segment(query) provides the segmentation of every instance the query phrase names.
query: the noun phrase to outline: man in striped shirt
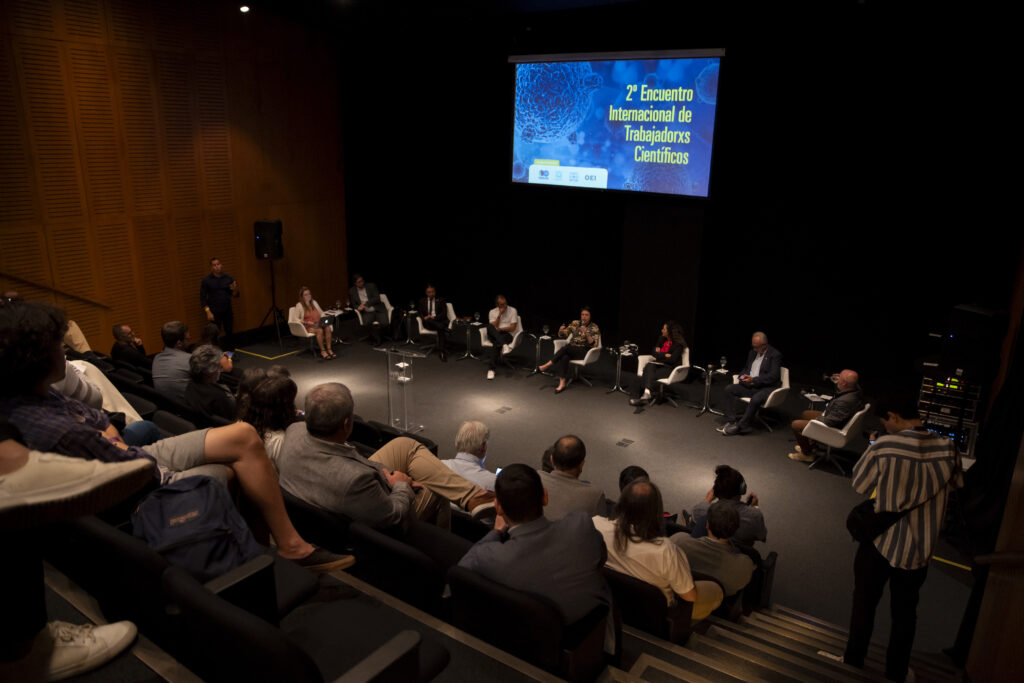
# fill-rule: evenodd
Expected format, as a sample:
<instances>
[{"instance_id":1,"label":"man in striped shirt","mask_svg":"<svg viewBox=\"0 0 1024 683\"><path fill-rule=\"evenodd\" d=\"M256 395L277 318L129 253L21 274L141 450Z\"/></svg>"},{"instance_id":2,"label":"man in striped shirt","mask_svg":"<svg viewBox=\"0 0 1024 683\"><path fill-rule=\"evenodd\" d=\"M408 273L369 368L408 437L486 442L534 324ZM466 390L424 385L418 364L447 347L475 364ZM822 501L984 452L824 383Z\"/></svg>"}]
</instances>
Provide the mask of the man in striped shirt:
<instances>
[{"instance_id":1,"label":"man in striped shirt","mask_svg":"<svg viewBox=\"0 0 1024 683\"><path fill-rule=\"evenodd\" d=\"M863 668L871 636L876 608L888 581L891 599L891 633L887 652L886 679L901 681L905 680L916 627L916 610L920 588L926 578L928 563L940 531L949 492L964 485L959 453L949 440L927 430L920 421L915 395L881 400L879 415L887 433L869 446L854 467L852 486L859 493L875 492L875 512L905 513L895 523L870 543L860 543L854 565L855 584L849 637L844 658L846 663Z\"/></svg>"}]
</instances>

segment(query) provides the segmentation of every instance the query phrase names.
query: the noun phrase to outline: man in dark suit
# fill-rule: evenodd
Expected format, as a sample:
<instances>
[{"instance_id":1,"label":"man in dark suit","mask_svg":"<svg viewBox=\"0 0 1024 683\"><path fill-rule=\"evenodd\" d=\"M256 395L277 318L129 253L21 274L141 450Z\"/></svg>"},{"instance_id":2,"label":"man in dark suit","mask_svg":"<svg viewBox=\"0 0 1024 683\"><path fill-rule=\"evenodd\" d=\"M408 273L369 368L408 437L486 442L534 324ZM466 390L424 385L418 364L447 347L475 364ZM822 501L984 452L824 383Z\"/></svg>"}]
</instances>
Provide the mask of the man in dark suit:
<instances>
[{"instance_id":1,"label":"man in dark suit","mask_svg":"<svg viewBox=\"0 0 1024 683\"><path fill-rule=\"evenodd\" d=\"M148 370L152 369L152 360L148 358L142 340L134 333L129 325L113 325L113 335L115 339L110 354L113 359L122 361Z\"/></svg>"},{"instance_id":2,"label":"man in dark suit","mask_svg":"<svg viewBox=\"0 0 1024 683\"><path fill-rule=\"evenodd\" d=\"M769 345L766 335L759 331L753 334L751 344L752 348L743 371L738 378L738 382L726 387L726 424L717 430L727 436L741 434L748 430L758 410L765 402L772 391L781 385L782 353ZM739 399L745 397L750 399L741 418L737 419Z\"/></svg>"},{"instance_id":3,"label":"man in dark suit","mask_svg":"<svg viewBox=\"0 0 1024 683\"><path fill-rule=\"evenodd\" d=\"M600 571L608 555L601 535L595 528L588 513L578 510L557 521L550 521L542 514L548 498L536 471L523 463L506 466L497 477L495 485L497 518L494 529L481 539L460 561L459 565L510 588L547 597L557 605L565 624L573 624L601 604L611 605L611 593Z\"/></svg>"},{"instance_id":4,"label":"man in dark suit","mask_svg":"<svg viewBox=\"0 0 1024 683\"><path fill-rule=\"evenodd\" d=\"M436 349L442 362L447 362L446 337L449 322L446 301L436 296L436 288L429 283L426 288L425 296L419 300L418 311L425 329L435 331L437 335Z\"/></svg>"},{"instance_id":5,"label":"man in dark suit","mask_svg":"<svg viewBox=\"0 0 1024 683\"><path fill-rule=\"evenodd\" d=\"M367 283L361 275L355 274L353 278L353 284L349 292L349 303L352 309L358 311L364 328L368 333L374 345L379 345L381 341L381 329L387 329L389 323L387 309L381 300L377 286L373 283Z\"/></svg>"}]
</instances>

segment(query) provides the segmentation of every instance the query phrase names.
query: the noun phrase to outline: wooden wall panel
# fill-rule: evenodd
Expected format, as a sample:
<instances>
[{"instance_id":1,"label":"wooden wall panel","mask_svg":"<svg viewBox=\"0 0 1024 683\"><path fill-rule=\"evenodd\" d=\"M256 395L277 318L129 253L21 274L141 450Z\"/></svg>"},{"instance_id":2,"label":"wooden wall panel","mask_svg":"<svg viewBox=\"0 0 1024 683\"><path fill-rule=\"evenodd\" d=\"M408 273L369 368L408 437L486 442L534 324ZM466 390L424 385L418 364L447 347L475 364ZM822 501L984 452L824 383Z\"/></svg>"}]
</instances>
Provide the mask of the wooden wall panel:
<instances>
[{"instance_id":1,"label":"wooden wall panel","mask_svg":"<svg viewBox=\"0 0 1024 683\"><path fill-rule=\"evenodd\" d=\"M56 29L56 21L53 3L48 0L21 0L17 2L10 2L10 20L12 32L26 34L54 34Z\"/></svg>"},{"instance_id":2,"label":"wooden wall panel","mask_svg":"<svg viewBox=\"0 0 1024 683\"><path fill-rule=\"evenodd\" d=\"M204 232L200 215L196 214L176 217L174 224L174 240L176 244L181 284L183 320L194 331L193 339L198 340L203 326L207 323L199 303L199 292L201 279L209 272L209 261L210 255L204 244Z\"/></svg>"},{"instance_id":3,"label":"wooden wall panel","mask_svg":"<svg viewBox=\"0 0 1024 683\"><path fill-rule=\"evenodd\" d=\"M68 38L93 42L99 42L103 40L106 34L103 18L103 9L100 0L63 0L64 16L64 32Z\"/></svg>"},{"instance_id":4,"label":"wooden wall panel","mask_svg":"<svg viewBox=\"0 0 1024 683\"><path fill-rule=\"evenodd\" d=\"M136 217L133 221L133 231L135 250L138 259L139 281L138 291L143 308L143 317L147 334L152 330L158 331L165 322L183 318L183 312L177 304L180 298L177 294L174 266L169 249L170 245L163 217Z\"/></svg>"},{"instance_id":5,"label":"wooden wall panel","mask_svg":"<svg viewBox=\"0 0 1024 683\"><path fill-rule=\"evenodd\" d=\"M89 204L93 214L122 214L126 208L122 166L111 91L111 75L105 50L98 48L71 46L68 50L75 101L76 121L81 142Z\"/></svg>"},{"instance_id":6,"label":"wooden wall panel","mask_svg":"<svg viewBox=\"0 0 1024 683\"><path fill-rule=\"evenodd\" d=\"M199 209L200 205L199 190L199 173L195 134L195 114L191 78L190 57L175 53L157 53L158 88L160 93L160 110L170 190L170 202L173 210Z\"/></svg>"},{"instance_id":7,"label":"wooden wall panel","mask_svg":"<svg viewBox=\"0 0 1024 683\"><path fill-rule=\"evenodd\" d=\"M222 59L196 59L196 87L199 117L201 158L203 171L202 176L205 192L205 206L210 207L226 206L232 203L231 165L224 65Z\"/></svg>"},{"instance_id":8,"label":"wooden wall panel","mask_svg":"<svg viewBox=\"0 0 1024 683\"><path fill-rule=\"evenodd\" d=\"M110 28L109 35L112 43L120 45L127 45L135 47L146 47L149 43L149 11L148 3L140 3L134 0L110 0Z\"/></svg>"},{"instance_id":9,"label":"wooden wall panel","mask_svg":"<svg viewBox=\"0 0 1024 683\"><path fill-rule=\"evenodd\" d=\"M80 224L69 225L65 224L58 224L50 227L49 240L51 268L54 275L54 285L59 291L72 292L81 297L95 301L97 297L97 282L92 276L94 265L94 257L92 252L90 235L87 226Z\"/></svg>"},{"instance_id":10,"label":"wooden wall panel","mask_svg":"<svg viewBox=\"0 0 1024 683\"><path fill-rule=\"evenodd\" d=\"M122 118L122 133L127 155L132 209L137 213L164 211L164 186L161 169L161 151L150 56L141 52L118 51L115 55L115 60Z\"/></svg>"},{"instance_id":11,"label":"wooden wall panel","mask_svg":"<svg viewBox=\"0 0 1024 683\"><path fill-rule=\"evenodd\" d=\"M29 157L15 85L13 58L10 49L10 41L0 34L0 160L0 222L37 220L32 178L33 172Z\"/></svg>"},{"instance_id":12,"label":"wooden wall panel","mask_svg":"<svg viewBox=\"0 0 1024 683\"><path fill-rule=\"evenodd\" d=\"M168 4L143 0L0 0L0 286L66 307L97 350L109 350L113 323L129 323L156 351L163 322L182 319L198 333L205 320L198 305L198 288L212 254L220 257L243 291L235 304L236 330L257 326L269 304L269 267L252 252L252 220L282 217L286 224L286 258L275 264L280 297L290 303L299 284L312 284L329 299L344 289L345 243L338 126L338 74L329 37L268 13L242 18L235 3L224 0L177 0Z\"/></svg>"},{"instance_id":13,"label":"wooden wall panel","mask_svg":"<svg viewBox=\"0 0 1024 683\"><path fill-rule=\"evenodd\" d=\"M41 189L44 215L47 219L79 219L85 216L84 199L79 173L72 121L58 43L53 41L19 40L15 45L15 54L20 64L21 84L27 110L30 139L36 161L37 181Z\"/></svg>"},{"instance_id":14,"label":"wooden wall panel","mask_svg":"<svg viewBox=\"0 0 1024 683\"><path fill-rule=\"evenodd\" d=\"M102 288L102 299L109 308L109 325L120 324L129 324L137 334L143 335L144 341L150 341L154 350L159 350L158 336L154 338L152 330L147 330L142 319L139 298L137 290L141 284L141 270L136 267L132 242L132 232L126 221L125 222L100 223L95 230L98 246L99 264L98 273ZM107 348L101 344L99 349L107 353ZM106 334L106 330L102 330L100 335Z\"/></svg>"}]
</instances>

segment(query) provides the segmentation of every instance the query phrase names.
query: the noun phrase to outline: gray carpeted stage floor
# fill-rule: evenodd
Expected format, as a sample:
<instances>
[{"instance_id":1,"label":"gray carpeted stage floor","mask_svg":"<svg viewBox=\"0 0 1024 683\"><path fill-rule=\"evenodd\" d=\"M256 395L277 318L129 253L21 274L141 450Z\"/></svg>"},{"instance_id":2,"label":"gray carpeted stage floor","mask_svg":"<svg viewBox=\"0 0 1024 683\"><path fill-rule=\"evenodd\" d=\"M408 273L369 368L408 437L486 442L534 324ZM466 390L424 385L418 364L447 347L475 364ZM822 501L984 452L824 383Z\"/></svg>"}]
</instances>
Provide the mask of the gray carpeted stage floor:
<instances>
[{"instance_id":1,"label":"gray carpeted stage floor","mask_svg":"<svg viewBox=\"0 0 1024 683\"><path fill-rule=\"evenodd\" d=\"M614 361L605 355L592 388L577 382L561 395L554 395L555 379L500 368L494 381L485 380L486 366L476 359L454 360L463 351L460 345L445 364L435 354L415 362L410 392L410 423L424 425L423 433L439 444L442 459L454 456L454 436L461 421L474 418L487 423L492 433L486 465L491 470L520 461L537 467L543 450L561 435L572 432L583 438L588 451L583 477L602 487L611 498L617 497L618 472L628 464L643 466L661 489L666 509L675 512L701 501L712 485L714 466L725 463L742 471L750 491L758 494L769 532L761 554L774 550L779 553L773 601L845 626L848 620L855 546L845 529L845 516L862 497L852 491L849 478L825 469L810 469L785 457L795 444L787 422L809 406L797 391L792 392L779 415L784 419L773 433L760 430L746 436L724 437L714 429L722 418L709 414L696 418L696 409L663 404L641 410L630 408L626 394L607 393L614 380ZM321 382L339 381L353 391L357 413L365 419L387 422L386 356L363 342L337 347L338 359L327 362L313 357L299 339L286 338L283 353L299 349L303 352L269 360L280 353L276 342L247 348L269 358L236 354L236 370L278 362L288 367L299 388L299 408L308 389ZM933 560L919 608L916 649L935 653L952 644L970 591L970 572ZM882 597L874 637L884 643L889 636L888 597ZM702 397L703 383L676 385L682 397L696 401ZM516 356L523 365L532 362L535 347L529 342ZM724 377L714 384L711 403L720 405ZM843 454L849 466L866 444L861 442L854 452ZM635 374L635 362L625 361L623 375ZM962 564L945 546L939 554Z\"/></svg>"}]
</instances>

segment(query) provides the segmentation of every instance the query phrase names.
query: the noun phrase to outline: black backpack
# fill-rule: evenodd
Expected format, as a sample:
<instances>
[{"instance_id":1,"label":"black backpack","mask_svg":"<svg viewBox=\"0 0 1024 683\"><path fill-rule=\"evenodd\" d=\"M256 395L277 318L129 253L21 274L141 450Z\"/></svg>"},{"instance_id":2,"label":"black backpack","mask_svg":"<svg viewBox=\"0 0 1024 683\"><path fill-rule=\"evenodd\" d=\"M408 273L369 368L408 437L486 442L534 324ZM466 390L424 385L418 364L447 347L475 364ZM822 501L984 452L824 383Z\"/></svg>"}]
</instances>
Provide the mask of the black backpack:
<instances>
[{"instance_id":1,"label":"black backpack","mask_svg":"<svg viewBox=\"0 0 1024 683\"><path fill-rule=\"evenodd\" d=\"M133 535L143 540L171 564L190 572L197 580L205 582L218 577L268 550L257 543L246 523L234 505L226 489L218 480L205 476L193 476L168 484L152 492L141 502L132 515Z\"/></svg>"}]
</instances>

